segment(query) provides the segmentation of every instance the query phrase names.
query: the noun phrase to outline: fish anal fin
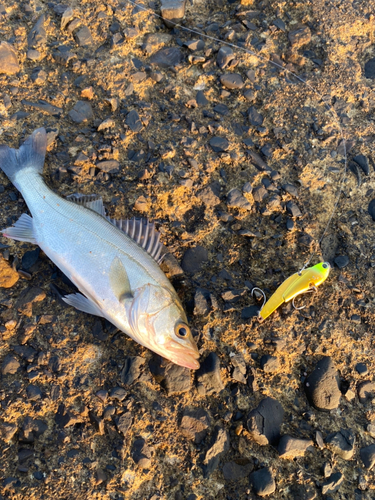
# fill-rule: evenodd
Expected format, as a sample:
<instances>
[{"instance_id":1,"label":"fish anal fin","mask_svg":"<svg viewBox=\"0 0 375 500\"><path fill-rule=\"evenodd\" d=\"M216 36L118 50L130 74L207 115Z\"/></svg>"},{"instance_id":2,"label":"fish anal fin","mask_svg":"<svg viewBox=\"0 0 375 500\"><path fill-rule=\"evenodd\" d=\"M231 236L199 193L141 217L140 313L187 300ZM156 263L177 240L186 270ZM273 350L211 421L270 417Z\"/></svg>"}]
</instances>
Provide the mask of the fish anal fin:
<instances>
[{"instance_id":1,"label":"fish anal fin","mask_svg":"<svg viewBox=\"0 0 375 500\"><path fill-rule=\"evenodd\" d=\"M150 255L159 265L166 253L164 245L160 241L160 233L156 230L154 222L150 222L146 219L132 218L133 219L115 220L108 217L107 218L110 222L132 239Z\"/></svg>"},{"instance_id":2,"label":"fish anal fin","mask_svg":"<svg viewBox=\"0 0 375 500\"><path fill-rule=\"evenodd\" d=\"M33 220L30 216L26 214L22 214L20 217L12 227L9 227L1 231L4 237L7 237L19 241L27 242L37 244L37 242L34 235Z\"/></svg>"},{"instance_id":3,"label":"fish anal fin","mask_svg":"<svg viewBox=\"0 0 375 500\"><path fill-rule=\"evenodd\" d=\"M64 302L80 311L97 316L104 317L102 312L96 303L91 300L80 293L70 294L61 298Z\"/></svg>"},{"instance_id":4,"label":"fish anal fin","mask_svg":"<svg viewBox=\"0 0 375 500\"><path fill-rule=\"evenodd\" d=\"M90 209L105 217L106 213L103 203L102 196L94 194L87 195L79 193L74 193L74 194L67 196L66 199L72 202Z\"/></svg>"}]
</instances>

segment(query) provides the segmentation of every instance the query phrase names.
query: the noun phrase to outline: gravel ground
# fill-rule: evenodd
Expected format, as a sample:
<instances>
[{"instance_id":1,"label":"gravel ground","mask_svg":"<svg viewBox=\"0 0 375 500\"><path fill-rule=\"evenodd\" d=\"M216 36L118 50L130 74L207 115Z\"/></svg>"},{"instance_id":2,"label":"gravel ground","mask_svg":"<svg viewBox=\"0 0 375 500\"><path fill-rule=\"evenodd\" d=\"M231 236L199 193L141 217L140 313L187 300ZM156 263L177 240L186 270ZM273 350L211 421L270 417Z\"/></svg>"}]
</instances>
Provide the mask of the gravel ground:
<instances>
[{"instance_id":1,"label":"gravel ground","mask_svg":"<svg viewBox=\"0 0 375 500\"><path fill-rule=\"evenodd\" d=\"M47 128L49 144L45 168L45 181L62 196L77 192L101 194L111 218L142 216L155 220L169 253L162 266L181 297L201 353L201 368L195 373L168 363L128 338L109 323L67 307L59 296L74 292L68 279L34 245L1 239L0 276L0 499L71 499L224 500L268 498L310 500L317 498L368 500L375 498L374 263L375 177L374 130L375 84L374 1L280 2L241 0L172 1L174 10L146 0L141 4L84 1L65 4L37 1L0 4L0 143L16 147L37 127ZM327 259L333 267L329 278L314 295L297 299L307 307L299 312L286 304L260 325L255 317L260 304L249 293L255 285L270 295L283 280L300 269L317 246L334 207L345 167L343 136L348 150L348 170L337 210L312 263ZM14 223L28 207L6 177L0 172L0 227ZM182 25L199 30L211 39L170 25L184 16ZM143 10L144 6L164 15L165 21ZM261 54L262 60L239 47ZM308 86L286 70L296 73Z\"/></svg>"}]
</instances>

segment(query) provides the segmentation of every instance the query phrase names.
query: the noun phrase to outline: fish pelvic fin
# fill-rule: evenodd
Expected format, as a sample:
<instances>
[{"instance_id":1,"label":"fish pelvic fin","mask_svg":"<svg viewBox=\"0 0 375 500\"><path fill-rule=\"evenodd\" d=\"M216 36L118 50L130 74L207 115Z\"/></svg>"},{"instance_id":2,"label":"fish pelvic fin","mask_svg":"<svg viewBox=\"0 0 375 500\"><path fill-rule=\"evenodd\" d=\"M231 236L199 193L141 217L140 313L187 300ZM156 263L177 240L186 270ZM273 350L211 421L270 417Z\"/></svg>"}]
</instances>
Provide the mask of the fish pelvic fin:
<instances>
[{"instance_id":1,"label":"fish pelvic fin","mask_svg":"<svg viewBox=\"0 0 375 500\"><path fill-rule=\"evenodd\" d=\"M100 317L104 317L102 312L97 304L93 301L83 295L79 293L74 294L70 294L61 298L64 302L80 311Z\"/></svg>"},{"instance_id":2,"label":"fish pelvic fin","mask_svg":"<svg viewBox=\"0 0 375 500\"><path fill-rule=\"evenodd\" d=\"M17 175L21 170L29 169L42 174L45 157L47 145L47 136L44 128L39 128L33 132L31 136L28 137L18 150L10 148L5 145L0 146L0 167L15 186L21 191L21 190L17 182Z\"/></svg>"},{"instance_id":3,"label":"fish pelvic fin","mask_svg":"<svg viewBox=\"0 0 375 500\"><path fill-rule=\"evenodd\" d=\"M10 238L19 241L28 242L34 244L38 244L34 235L33 220L30 216L26 214L22 214L13 226L0 231L4 237Z\"/></svg>"}]
</instances>

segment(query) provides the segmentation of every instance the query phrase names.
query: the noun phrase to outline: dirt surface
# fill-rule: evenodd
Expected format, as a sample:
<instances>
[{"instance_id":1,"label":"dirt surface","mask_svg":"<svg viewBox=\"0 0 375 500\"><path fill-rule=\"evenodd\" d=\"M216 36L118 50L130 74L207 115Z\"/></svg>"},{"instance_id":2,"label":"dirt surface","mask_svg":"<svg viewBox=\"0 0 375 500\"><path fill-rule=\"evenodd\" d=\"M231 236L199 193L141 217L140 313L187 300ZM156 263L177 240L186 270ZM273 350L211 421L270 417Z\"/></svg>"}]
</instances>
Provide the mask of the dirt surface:
<instances>
[{"instance_id":1,"label":"dirt surface","mask_svg":"<svg viewBox=\"0 0 375 500\"><path fill-rule=\"evenodd\" d=\"M59 297L73 291L69 282L42 252L38 253L33 245L2 239L4 258L0 262L1 405L0 416L0 498L29 499L253 499L260 493L276 499L375 499L374 314L374 222L368 207L375 196L374 139L375 73L368 63L374 58L374 2L290 2L202 0L187 1L184 24L221 41L166 27L162 20L126 2L86 2L63 4L52 2L10 2L0 5L0 40L10 44L1 46L0 142L16 148L37 127L47 128L49 143L45 167L45 181L63 197L76 192L101 194L111 218L142 216L155 220L170 254L163 266L182 299L201 352L201 371L178 370L128 338L109 323L67 307ZM299 312L287 303L261 324L256 320L257 303L250 293L255 285L270 296L281 282L302 267L317 248L311 264L327 259L333 265L329 278L314 295L303 296L295 304L308 306ZM28 208L4 174L0 173L0 227L8 227ZM326 356L334 362L329 378L315 389L327 393L325 411L310 405L307 395L313 384L307 377ZM253 434L251 413L267 396L280 404L260 419L258 437ZM217 57L224 40L263 55L263 60L232 46L227 67ZM304 439L300 447L282 455L280 435ZM343 429L350 434L339 450L331 444L329 436ZM319 248L318 243L333 211L341 185L340 203ZM345 167L342 137L346 137L349 163L346 181L341 182ZM203 44L188 48L185 43L202 38ZM157 1L142 4L160 13ZM328 409L333 391L338 403ZM270 58L285 69L266 63ZM309 82L307 86L286 70Z\"/></svg>"}]
</instances>

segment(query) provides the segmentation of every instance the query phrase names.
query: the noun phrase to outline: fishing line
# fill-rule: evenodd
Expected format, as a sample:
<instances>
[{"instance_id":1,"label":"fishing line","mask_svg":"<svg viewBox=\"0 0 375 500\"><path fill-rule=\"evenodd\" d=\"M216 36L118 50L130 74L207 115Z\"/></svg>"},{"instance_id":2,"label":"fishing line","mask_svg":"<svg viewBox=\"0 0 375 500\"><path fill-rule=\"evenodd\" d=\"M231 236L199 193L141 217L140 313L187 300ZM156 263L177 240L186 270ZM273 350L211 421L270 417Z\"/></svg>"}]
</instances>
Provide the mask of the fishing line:
<instances>
[{"instance_id":1,"label":"fishing line","mask_svg":"<svg viewBox=\"0 0 375 500\"><path fill-rule=\"evenodd\" d=\"M339 118L334 108L325 102L323 96L311 85L305 80L294 72L275 62L247 48L206 34L195 28L190 28L174 22L168 19L168 23L187 32L192 33L204 38L242 51L248 54L256 57L261 61L267 64L270 64L296 79L305 85L317 96L326 109L330 114L339 130L339 134L342 140L344 162L344 169L339 182L339 189L335 199L334 205L329 217L326 225L319 240L315 239L315 248L303 266L298 272L299 275L310 263L317 252L328 230L337 209L343 189L343 185L346 179L347 167L347 153L346 142L342 128L340 124ZM128 3L131 4L139 9L149 13L153 16L164 21L163 17L150 8L138 3L134 0L127 0Z\"/></svg>"}]
</instances>

